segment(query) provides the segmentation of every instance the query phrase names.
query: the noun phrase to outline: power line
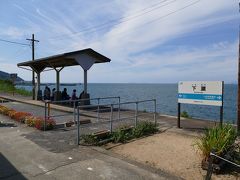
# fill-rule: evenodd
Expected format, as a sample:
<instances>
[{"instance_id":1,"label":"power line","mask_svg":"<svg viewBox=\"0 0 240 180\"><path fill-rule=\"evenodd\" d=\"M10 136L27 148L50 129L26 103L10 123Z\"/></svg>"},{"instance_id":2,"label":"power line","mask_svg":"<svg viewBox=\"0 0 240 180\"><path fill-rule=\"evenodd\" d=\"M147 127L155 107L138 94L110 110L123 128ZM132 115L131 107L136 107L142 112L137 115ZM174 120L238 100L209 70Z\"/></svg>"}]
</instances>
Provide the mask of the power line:
<instances>
[{"instance_id":1,"label":"power line","mask_svg":"<svg viewBox=\"0 0 240 180\"><path fill-rule=\"evenodd\" d=\"M194 1L185 6L182 7L176 10L164 15L159 17L147 22L142 24L142 25L135 28L134 31L143 27L145 27L145 25L150 24L163 19L168 17L169 16L170 16L184 10L185 9L190 7L200 2L202 0L196 0L198 1ZM127 33L125 32L121 32L123 33L119 33L115 35L115 36Z\"/></svg>"},{"instance_id":2,"label":"power line","mask_svg":"<svg viewBox=\"0 0 240 180\"><path fill-rule=\"evenodd\" d=\"M186 9L200 2L202 0L195 0L197 1L192 1L192 2L176 10L164 15L154 19L145 23L140 26L135 28L134 31L135 31L143 27L144 27L144 25L153 23L157 21L161 20L168 17L169 16L170 16ZM120 35L125 34L126 34L126 32L122 32L122 33L115 34L114 36L110 36L113 37ZM94 41L97 42L99 41Z\"/></svg>"},{"instance_id":3,"label":"power line","mask_svg":"<svg viewBox=\"0 0 240 180\"><path fill-rule=\"evenodd\" d=\"M153 20L146 23L144 24L150 24L154 22L165 18L171 15L183 10L196 4L200 2L202 0L198 0L196 1L195 1L187 5L182 7L183 8L180 8L167 14L157 18Z\"/></svg>"},{"instance_id":4,"label":"power line","mask_svg":"<svg viewBox=\"0 0 240 180\"><path fill-rule=\"evenodd\" d=\"M3 39L0 39L0 41L8 43L16 44L26 46L31 46L29 44L17 42L16 41L12 41Z\"/></svg>"},{"instance_id":5,"label":"power line","mask_svg":"<svg viewBox=\"0 0 240 180\"><path fill-rule=\"evenodd\" d=\"M104 29L110 25L118 25L129 21L144 15L163 7L173 3L178 0L174 0L168 1L169 0L164 0L150 6L146 8L140 9L142 10L136 11L139 13L136 13L130 16L126 17L124 17L112 20L109 21L98 25L86 28L79 31L67 34L56 36L49 39L62 39L63 36L71 36L78 35L78 34L86 32L85 34L88 33L96 32L99 30ZM169 3L163 4L164 3L164 2L168 2ZM164 5L159 6L161 4ZM152 10L150 10L147 9L151 9Z\"/></svg>"}]
</instances>

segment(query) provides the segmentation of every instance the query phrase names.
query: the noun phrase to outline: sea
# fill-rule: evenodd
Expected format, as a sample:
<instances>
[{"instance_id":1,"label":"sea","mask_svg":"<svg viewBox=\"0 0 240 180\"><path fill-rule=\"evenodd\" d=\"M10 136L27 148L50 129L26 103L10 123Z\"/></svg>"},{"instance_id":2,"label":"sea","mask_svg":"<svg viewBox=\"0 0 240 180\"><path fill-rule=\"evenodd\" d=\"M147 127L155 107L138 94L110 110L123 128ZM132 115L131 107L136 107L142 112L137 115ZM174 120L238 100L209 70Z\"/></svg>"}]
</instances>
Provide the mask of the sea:
<instances>
[{"instance_id":1,"label":"sea","mask_svg":"<svg viewBox=\"0 0 240 180\"><path fill-rule=\"evenodd\" d=\"M121 102L130 102L144 100L156 99L157 104L156 108L157 112L162 114L169 115L177 116L177 98L178 84L146 84L124 83L88 83L88 93L90 93L90 98L109 97L120 97ZM237 84L224 84L224 111L223 118L225 122L236 123L237 97ZM215 106L195 105L185 104L181 104L181 111L186 111L191 117L201 119L208 120L219 121L220 115L220 108ZM71 96L72 90L76 88L78 96L83 90L83 84L69 85L65 84L60 86L61 92L65 88L67 88L67 93ZM138 109L144 111L154 111L154 102L147 102L145 103L141 103L138 105ZM117 103L119 99L110 99L100 100L100 104ZM135 103L131 103L123 106L124 108L135 109L136 105ZM23 85L18 85L18 87L23 88L27 90L31 90L33 88L30 86ZM56 86L53 84L49 84L50 90ZM91 104L95 104L98 102L92 99ZM44 90L45 86L41 86L41 90Z\"/></svg>"}]
</instances>

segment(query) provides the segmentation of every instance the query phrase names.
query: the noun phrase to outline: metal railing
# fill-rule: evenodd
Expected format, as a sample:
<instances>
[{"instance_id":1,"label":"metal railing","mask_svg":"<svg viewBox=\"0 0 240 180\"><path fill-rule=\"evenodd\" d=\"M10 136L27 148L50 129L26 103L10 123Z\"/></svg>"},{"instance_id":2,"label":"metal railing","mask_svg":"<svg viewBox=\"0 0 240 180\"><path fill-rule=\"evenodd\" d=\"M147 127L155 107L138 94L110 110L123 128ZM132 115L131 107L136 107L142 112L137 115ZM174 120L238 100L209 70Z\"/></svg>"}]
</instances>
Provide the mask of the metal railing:
<instances>
[{"instance_id":1,"label":"metal railing","mask_svg":"<svg viewBox=\"0 0 240 180\"><path fill-rule=\"evenodd\" d=\"M50 118L56 117L67 116L70 114L68 113L53 115L51 115L51 104L56 105L61 104L59 105L68 104L73 106L68 106L66 107L73 108L72 113L73 111L73 119L76 124L76 109L78 106L80 102L91 101L97 101L97 105L100 105L101 100L117 99L118 100L119 108L120 110L120 106L121 98L118 96L110 96L112 97L107 97L89 98L84 99L70 100L65 100L55 101L51 101L47 100L43 102L46 104L44 106L44 120L44 132L46 129L46 120ZM99 108L98 110L98 118L99 116ZM120 116L120 111L119 113L119 118Z\"/></svg>"},{"instance_id":2,"label":"metal railing","mask_svg":"<svg viewBox=\"0 0 240 180\"><path fill-rule=\"evenodd\" d=\"M108 117L106 121L106 118L99 118L99 114L98 116L97 114L98 121L95 123L91 123L94 124L98 124L109 123L109 127L111 134L113 131L113 122L116 121L120 121L128 119L134 118L134 126L136 127L138 123L138 117L141 115L138 107L139 107L139 104L147 102L153 102L154 109L153 112L153 118L155 126L157 124L156 119L156 113L157 115L156 108L156 99L151 99L149 100L135 101L125 102L113 104L106 104L90 105L78 106L77 109L77 142L78 146L80 142L80 121L81 113L82 109L87 108L94 108L98 110L97 112L98 115L99 113L100 106L101 107L108 107L110 110L110 114L109 119ZM135 104L135 109L134 116L122 117L120 117L120 112L121 112L120 108L122 105L126 105L127 104ZM119 107L118 108L118 114L117 118L114 119L114 118L113 114L115 106ZM103 121L99 122L99 119L105 119L105 121ZM86 125L81 125L81 126L85 126Z\"/></svg>"},{"instance_id":3,"label":"metal railing","mask_svg":"<svg viewBox=\"0 0 240 180\"><path fill-rule=\"evenodd\" d=\"M205 180L211 180L211 178L213 170L213 157L215 157L224 161L236 167L240 168L240 165L226 159L213 153L214 152L210 152L210 157L208 167L207 174L205 178Z\"/></svg>"}]
</instances>

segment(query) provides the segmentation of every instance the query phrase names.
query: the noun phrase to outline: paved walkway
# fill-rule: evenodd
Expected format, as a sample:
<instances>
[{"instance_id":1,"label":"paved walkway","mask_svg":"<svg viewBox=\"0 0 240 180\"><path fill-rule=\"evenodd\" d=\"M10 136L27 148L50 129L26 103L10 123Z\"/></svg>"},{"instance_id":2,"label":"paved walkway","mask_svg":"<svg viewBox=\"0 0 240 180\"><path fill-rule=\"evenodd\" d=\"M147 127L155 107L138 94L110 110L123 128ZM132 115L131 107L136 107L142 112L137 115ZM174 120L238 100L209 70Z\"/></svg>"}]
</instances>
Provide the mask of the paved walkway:
<instances>
[{"instance_id":1,"label":"paved walkway","mask_svg":"<svg viewBox=\"0 0 240 180\"><path fill-rule=\"evenodd\" d=\"M11 127L0 127L0 179L69 179L114 179L129 179L133 180L136 179L177 179L177 177L172 176L159 170L153 169L138 163L123 159L99 147L94 148L79 146L79 147L73 144L68 145L64 144L64 140L58 139L59 133L51 133L39 131L21 124L15 123L15 126ZM0 115L0 121L12 123L13 121L4 116ZM42 137L51 138L50 136L56 136L55 143L53 143ZM55 146L64 146L58 152L54 152ZM41 145L35 143L36 138L37 138ZM34 138L30 138L34 134L38 136Z\"/></svg>"}]
</instances>

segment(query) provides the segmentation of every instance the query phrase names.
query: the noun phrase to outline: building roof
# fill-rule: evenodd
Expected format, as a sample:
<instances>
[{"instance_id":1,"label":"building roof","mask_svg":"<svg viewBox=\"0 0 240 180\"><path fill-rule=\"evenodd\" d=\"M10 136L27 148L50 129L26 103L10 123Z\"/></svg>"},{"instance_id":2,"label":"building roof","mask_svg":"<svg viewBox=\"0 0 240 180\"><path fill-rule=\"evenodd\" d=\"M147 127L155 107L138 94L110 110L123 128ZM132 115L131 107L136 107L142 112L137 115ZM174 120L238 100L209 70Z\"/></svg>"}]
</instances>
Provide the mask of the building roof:
<instances>
[{"instance_id":1,"label":"building roof","mask_svg":"<svg viewBox=\"0 0 240 180\"><path fill-rule=\"evenodd\" d=\"M86 49L70 52L65 53L51 56L43 58L28 61L20 63L17 64L18 67L27 66L31 67L34 71L36 71L40 72L46 68L57 68L62 67L79 65L80 64L76 61L76 57L88 57L84 59L86 59L86 62L88 58L94 59L96 61L93 63L103 63L112 61L108 58L90 48Z\"/></svg>"}]
</instances>

